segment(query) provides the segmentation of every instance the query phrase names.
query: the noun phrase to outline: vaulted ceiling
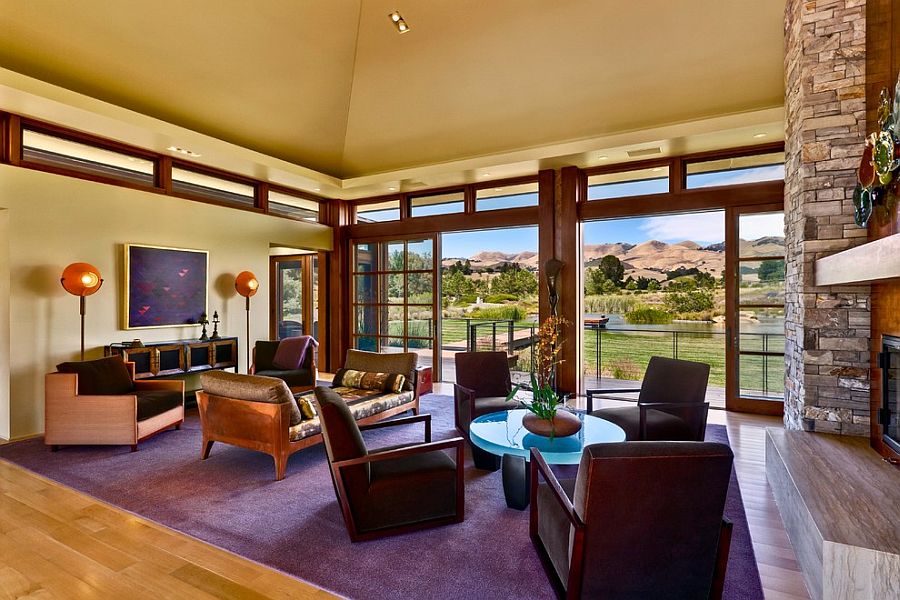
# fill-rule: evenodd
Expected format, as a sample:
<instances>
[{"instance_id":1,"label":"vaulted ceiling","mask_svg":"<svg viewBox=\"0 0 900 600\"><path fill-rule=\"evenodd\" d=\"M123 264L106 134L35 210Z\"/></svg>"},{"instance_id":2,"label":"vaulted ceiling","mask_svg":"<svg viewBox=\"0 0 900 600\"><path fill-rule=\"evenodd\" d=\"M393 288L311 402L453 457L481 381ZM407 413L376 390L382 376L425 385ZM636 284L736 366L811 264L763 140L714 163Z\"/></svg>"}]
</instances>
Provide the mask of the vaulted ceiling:
<instances>
[{"instance_id":1,"label":"vaulted ceiling","mask_svg":"<svg viewBox=\"0 0 900 600\"><path fill-rule=\"evenodd\" d=\"M708 118L780 107L783 103L782 39L784 0L638 0L253 0L157 0L153 2L114 2L107 0L0 0L0 66L336 177L352 178ZM387 16L399 9L412 30L398 35Z\"/></svg>"}]
</instances>

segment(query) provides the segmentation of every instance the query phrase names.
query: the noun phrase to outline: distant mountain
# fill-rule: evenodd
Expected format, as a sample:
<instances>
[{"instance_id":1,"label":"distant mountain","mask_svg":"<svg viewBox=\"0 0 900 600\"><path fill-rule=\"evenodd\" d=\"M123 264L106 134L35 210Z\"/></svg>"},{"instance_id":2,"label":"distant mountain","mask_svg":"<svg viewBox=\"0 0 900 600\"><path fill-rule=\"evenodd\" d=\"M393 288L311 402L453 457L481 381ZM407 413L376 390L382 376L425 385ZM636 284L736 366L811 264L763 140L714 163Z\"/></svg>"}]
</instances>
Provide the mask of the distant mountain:
<instances>
[{"instance_id":1,"label":"distant mountain","mask_svg":"<svg viewBox=\"0 0 900 600\"><path fill-rule=\"evenodd\" d=\"M694 268L720 278L725 266L724 243L703 246L689 239L671 244L655 240L650 240L637 245L622 242L606 244L585 244L584 249L585 268L596 267L604 256L613 255L620 259L625 267L625 277L643 277L665 280L667 271L673 271L680 267ZM536 252L506 253L495 251L482 251L468 258L474 271L483 271L489 268L495 270L505 263L517 263L525 269L536 271L539 266L539 258ZM740 240L739 245L741 257L783 255L784 237L768 236L754 240ZM441 265L448 268L458 261L465 262L466 258L445 258Z\"/></svg>"}]
</instances>

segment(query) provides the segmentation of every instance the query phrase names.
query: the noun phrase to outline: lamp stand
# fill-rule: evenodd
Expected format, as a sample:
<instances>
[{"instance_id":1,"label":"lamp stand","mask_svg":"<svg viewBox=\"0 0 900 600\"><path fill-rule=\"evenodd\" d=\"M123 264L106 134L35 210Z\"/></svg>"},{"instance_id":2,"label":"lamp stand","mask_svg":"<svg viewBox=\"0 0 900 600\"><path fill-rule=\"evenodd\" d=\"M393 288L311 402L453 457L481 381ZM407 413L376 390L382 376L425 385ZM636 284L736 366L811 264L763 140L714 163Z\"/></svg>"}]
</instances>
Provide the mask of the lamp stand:
<instances>
[{"instance_id":1,"label":"lamp stand","mask_svg":"<svg viewBox=\"0 0 900 600\"><path fill-rule=\"evenodd\" d=\"M86 300L85 296L80 296L80 308L81 336L80 334L81 342L81 361L84 361L85 349L85 320L86 304Z\"/></svg>"},{"instance_id":2,"label":"lamp stand","mask_svg":"<svg viewBox=\"0 0 900 600\"><path fill-rule=\"evenodd\" d=\"M247 373L249 374L251 369L250 328L250 297L248 296L245 298L246 302L245 306L246 310L246 324L247 356Z\"/></svg>"}]
</instances>

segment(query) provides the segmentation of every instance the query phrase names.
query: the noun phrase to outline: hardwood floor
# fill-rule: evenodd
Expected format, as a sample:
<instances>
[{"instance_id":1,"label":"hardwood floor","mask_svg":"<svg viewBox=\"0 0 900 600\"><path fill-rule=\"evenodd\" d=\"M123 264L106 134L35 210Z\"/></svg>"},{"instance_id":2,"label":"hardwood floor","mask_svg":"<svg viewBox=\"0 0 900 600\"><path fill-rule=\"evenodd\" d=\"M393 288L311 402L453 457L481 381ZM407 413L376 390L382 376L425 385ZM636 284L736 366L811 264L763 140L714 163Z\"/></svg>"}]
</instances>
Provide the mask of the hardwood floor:
<instances>
[{"instance_id":1,"label":"hardwood floor","mask_svg":"<svg viewBox=\"0 0 900 600\"><path fill-rule=\"evenodd\" d=\"M0 460L0 598L50 599L54 598L209 599L322 599L334 596L315 587L116 508ZM727 425L766 598L777 600L805 599L809 597L765 476L764 429L769 426L780 426L780 419L711 411L709 422ZM435 393L453 394L449 384L435 384ZM618 404L612 401L603 401L604 405Z\"/></svg>"}]
</instances>

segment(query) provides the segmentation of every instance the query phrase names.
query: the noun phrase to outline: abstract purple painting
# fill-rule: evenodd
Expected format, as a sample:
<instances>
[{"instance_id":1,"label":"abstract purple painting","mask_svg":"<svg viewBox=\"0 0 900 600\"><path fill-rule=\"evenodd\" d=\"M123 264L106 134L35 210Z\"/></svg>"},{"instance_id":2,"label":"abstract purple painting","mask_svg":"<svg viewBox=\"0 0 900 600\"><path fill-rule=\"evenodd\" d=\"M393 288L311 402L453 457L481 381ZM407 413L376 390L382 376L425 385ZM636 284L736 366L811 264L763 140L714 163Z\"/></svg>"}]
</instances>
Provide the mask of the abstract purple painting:
<instances>
[{"instance_id":1,"label":"abstract purple painting","mask_svg":"<svg viewBox=\"0 0 900 600\"><path fill-rule=\"evenodd\" d=\"M158 327L195 325L207 308L207 287L208 255L207 251L179 249L131 244L125 244L125 329Z\"/></svg>"}]
</instances>

